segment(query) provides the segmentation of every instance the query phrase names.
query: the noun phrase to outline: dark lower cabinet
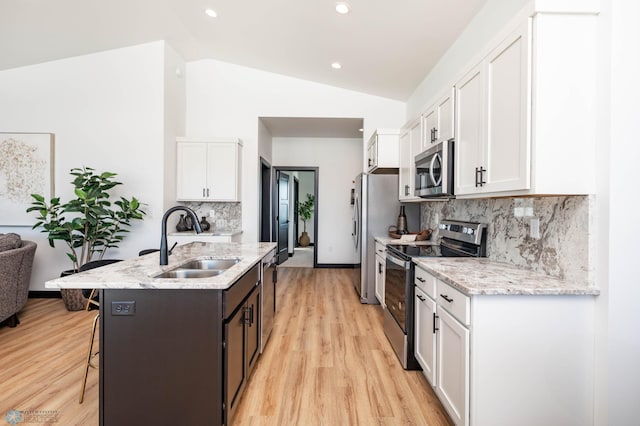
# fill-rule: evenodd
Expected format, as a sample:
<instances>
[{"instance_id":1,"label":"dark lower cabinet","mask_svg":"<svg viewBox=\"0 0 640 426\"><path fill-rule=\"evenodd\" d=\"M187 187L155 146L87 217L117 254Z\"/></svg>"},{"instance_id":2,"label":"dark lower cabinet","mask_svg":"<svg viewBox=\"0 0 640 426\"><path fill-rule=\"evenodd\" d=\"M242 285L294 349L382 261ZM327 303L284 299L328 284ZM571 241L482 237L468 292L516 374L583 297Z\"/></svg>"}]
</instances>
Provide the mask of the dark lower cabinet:
<instances>
[{"instance_id":1,"label":"dark lower cabinet","mask_svg":"<svg viewBox=\"0 0 640 426\"><path fill-rule=\"evenodd\" d=\"M228 290L166 290L154 289L132 290L105 289L101 291L100 356L100 396L99 417L101 426L154 425L229 425L250 373L258 357L259 309L259 263L240 278Z\"/></svg>"},{"instance_id":2,"label":"dark lower cabinet","mask_svg":"<svg viewBox=\"0 0 640 426\"><path fill-rule=\"evenodd\" d=\"M225 385L226 396L223 410L226 414L225 425L231 424L238 404L250 375L259 356L260 318L260 294L259 287L254 287L247 299L231 315L225 322L224 343L224 372L226 376Z\"/></svg>"}]
</instances>

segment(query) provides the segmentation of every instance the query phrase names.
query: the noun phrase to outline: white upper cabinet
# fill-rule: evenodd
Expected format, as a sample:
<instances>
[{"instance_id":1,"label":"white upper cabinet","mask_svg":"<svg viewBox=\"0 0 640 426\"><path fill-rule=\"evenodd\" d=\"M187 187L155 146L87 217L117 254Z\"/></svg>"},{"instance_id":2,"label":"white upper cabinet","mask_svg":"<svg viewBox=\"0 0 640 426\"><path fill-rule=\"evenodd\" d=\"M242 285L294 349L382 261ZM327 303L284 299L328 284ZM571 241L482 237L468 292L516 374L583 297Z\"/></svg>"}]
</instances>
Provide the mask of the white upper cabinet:
<instances>
[{"instance_id":1,"label":"white upper cabinet","mask_svg":"<svg viewBox=\"0 0 640 426\"><path fill-rule=\"evenodd\" d=\"M484 116L483 99L484 86L482 78L481 66L476 66L456 84L456 92L457 138L455 144L455 157L454 178L456 194L471 193L475 190L478 173L478 167L483 155L482 136L484 131L483 120Z\"/></svg>"},{"instance_id":2,"label":"white upper cabinet","mask_svg":"<svg viewBox=\"0 0 640 426\"><path fill-rule=\"evenodd\" d=\"M431 145L454 138L454 88L448 88L438 99L423 115L424 131L422 150L428 149Z\"/></svg>"},{"instance_id":3,"label":"white upper cabinet","mask_svg":"<svg viewBox=\"0 0 640 426\"><path fill-rule=\"evenodd\" d=\"M195 140L187 138L178 138L177 149L177 201L204 201L235 202L240 201L240 172L242 143L237 139L227 138L221 138L202 140Z\"/></svg>"},{"instance_id":4,"label":"white upper cabinet","mask_svg":"<svg viewBox=\"0 0 640 426\"><path fill-rule=\"evenodd\" d=\"M456 182L456 195L529 189L530 140L528 136L529 110L527 101L529 60L528 51L528 23L521 26L487 56L484 61L475 67L456 84L457 113Z\"/></svg>"},{"instance_id":5,"label":"white upper cabinet","mask_svg":"<svg viewBox=\"0 0 640 426\"><path fill-rule=\"evenodd\" d=\"M422 136L422 123L420 117L404 126L401 131L399 145L400 164L399 171L399 201L404 202L423 201L423 199L414 195L415 179L415 155L419 154L422 150L423 143Z\"/></svg>"},{"instance_id":6,"label":"white upper cabinet","mask_svg":"<svg viewBox=\"0 0 640 426\"><path fill-rule=\"evenodd\" d=\"M369 139L367 151L367 173L397 173L399 166L399 139L400 131L397 129L377 129Z\"/></svg>"},{"instance_id":7,"label":"white upper cabinet","mask_svg":"<svg viewBox=\"0 0 640 426\"><path fill-rule=\"evenodd\" d=\"M588 194L594 191L595 136L596 132L595 100L596 92L596 38L597 14L581 12L574 14L568 12L529 10L520 14L486 51L484 58L467 72L455 85L456 119L455 192L458 197L576 194Z\"/></svg>"}]
</instances>

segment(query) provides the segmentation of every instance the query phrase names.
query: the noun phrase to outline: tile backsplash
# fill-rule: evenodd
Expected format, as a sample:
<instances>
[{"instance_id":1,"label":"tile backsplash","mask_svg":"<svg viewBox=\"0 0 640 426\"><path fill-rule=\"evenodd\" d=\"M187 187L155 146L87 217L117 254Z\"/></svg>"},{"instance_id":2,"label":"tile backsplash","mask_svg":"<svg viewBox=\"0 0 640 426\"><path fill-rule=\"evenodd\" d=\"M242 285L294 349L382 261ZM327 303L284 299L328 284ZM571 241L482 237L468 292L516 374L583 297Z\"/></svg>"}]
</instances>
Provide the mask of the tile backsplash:
<instances>
[{"instance_id":1,"label":"tile backsplash","mask_svg":"<svg viewBox=\"0 0 640 426\"><path fill-rule=\"evenodd\" d=\"M241 230L242 226L242 214L241 203L225 202L184 202L183 204L196 212L199 218L206 217L208 222L213 225L212 231L218 231L227 230L232 231ZM209 215L210 210L215 210L215 218L212 219Z\"/></svg>"},{"instance_id":2,"label":"tile backsplash","mask_svg":"<svg viewBox=\"0 0 640 426\"><path fill-rule=\"evenodd\" d=\"M507 263L563 279L594 283L590 269L592 252L591 248L591 232L595 202L592 196L559 196L555 197L483 199L463 200L456 199L445 202L429 202L421 203L421 228L430 228L436 231L433 238L437 238L437 224L443 219L488 223L487 256L493 260ZM533 238L531 224L532 219L539 220L539 238Z\"/></svg>"}]
</instances>

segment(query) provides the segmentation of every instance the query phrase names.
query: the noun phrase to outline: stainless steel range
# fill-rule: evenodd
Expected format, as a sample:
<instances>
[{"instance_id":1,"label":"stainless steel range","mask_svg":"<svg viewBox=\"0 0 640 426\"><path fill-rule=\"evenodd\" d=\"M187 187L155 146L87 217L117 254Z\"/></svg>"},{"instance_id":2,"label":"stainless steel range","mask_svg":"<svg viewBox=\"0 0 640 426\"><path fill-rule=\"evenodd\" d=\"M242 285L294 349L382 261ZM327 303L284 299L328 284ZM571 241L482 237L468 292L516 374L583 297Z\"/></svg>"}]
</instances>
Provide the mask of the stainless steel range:
<instances>
[{"instance_id":1,"label":"stainless steel range","mask_svg":"<svg viewBox=\"0 0 640 426\"><path fill-rule=\"evenodd\" d=\"M438 245L400 244L387 245L385 288L385 296L384 327L385 333L405 369L418 371L420 367L415 358L414 345L414 328L415 308L413 303L414 297L414 287L415 265L411 259L418 257L486 257L486 224L448 220L443 220L439 227L440 241Z\"/></svg>"}]
</instances>

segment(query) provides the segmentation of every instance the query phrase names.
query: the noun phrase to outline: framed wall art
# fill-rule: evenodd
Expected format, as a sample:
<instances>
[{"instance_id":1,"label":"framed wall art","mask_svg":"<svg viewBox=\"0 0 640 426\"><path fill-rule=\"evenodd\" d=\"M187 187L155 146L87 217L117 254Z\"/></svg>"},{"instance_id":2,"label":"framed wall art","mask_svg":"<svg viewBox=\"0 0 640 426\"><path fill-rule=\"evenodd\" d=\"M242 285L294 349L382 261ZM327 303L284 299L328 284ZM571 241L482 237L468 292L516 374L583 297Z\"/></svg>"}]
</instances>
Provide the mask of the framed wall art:
<instances>
[{"instance_id":1,"label":"framed wall art","mask_svg":"<svg viewBox=\"0 0 640 426\"><path fill-rule=\"evenodd\" d=\"M0 133L0 226L32 226L35 222L35 215L26 213L26 209L31 205L32 199L31 194L41 194L47 201L54 195L54 133Z\"/></svg>"}]
</instances>

